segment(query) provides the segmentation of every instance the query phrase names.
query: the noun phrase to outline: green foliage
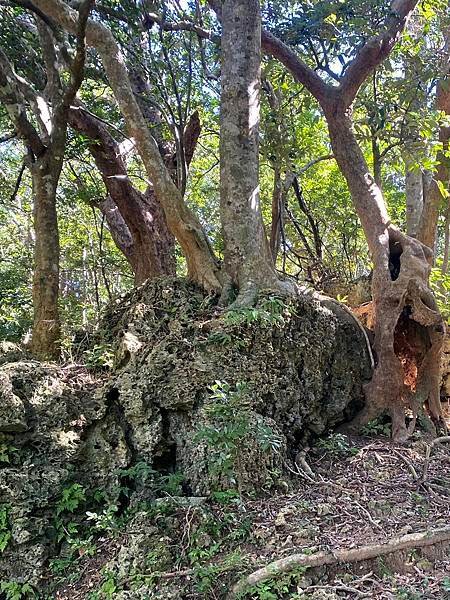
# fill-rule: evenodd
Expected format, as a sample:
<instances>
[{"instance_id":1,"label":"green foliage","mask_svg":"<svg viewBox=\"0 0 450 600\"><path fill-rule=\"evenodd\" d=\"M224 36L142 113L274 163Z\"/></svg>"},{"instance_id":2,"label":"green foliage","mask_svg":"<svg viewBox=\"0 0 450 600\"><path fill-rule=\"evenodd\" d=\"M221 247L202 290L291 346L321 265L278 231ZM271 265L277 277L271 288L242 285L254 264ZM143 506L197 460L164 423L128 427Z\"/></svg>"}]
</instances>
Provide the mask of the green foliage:
<instances>
[{"instance_id":1,"label":"green foliage","mask_svg":"<svg viewBox=\"0 0 450 600\"><path fill-rule=\"evenodd\" d=\"M321 449L325 451L330 454L338 456L344 456L353 455L358 453L358 449L351 446L348 437L344 435L339 433L335 433L328 436L328 437L320 439L316 444L316 447Z\"/></svg>"},{"instance_id":2,"label":"green foliage","mask_svg":"<svg viewBox=\"0 0 450 600\"><path fill-rule=\"evenodd\" d=\"M8 581L6 582L0 582L0 590L5 594L5 600L20 600L24 598L35 598L35 593L31 585L27 583L21 583L14 581Z\"/></svg>"},{"instance_id":3,"label":"green foliage","mask_svg":"<svg viewBox=\"0 0 450 600\"><path fill-rule=\"evenodd\" d=\"M61 497L56 506L56 515L58 516L64 513L73 513L79 507L81 503L85 502L86 498L86 493L84 487L77 483L75 483L63 489Z\"/></svg>"},{"instance_id":4,"label":"green foliage","mask_svg":"<svg viewBox=\"0 0 450 600\"><path fill-rule=\"evenodd\" d=\"M0 463L7 463L9 464L14 457L18 456L19 450L15 447L10 444L8 438L5 434L0 434Z\"/></svg>"},{"instance_id":5,"label":"green foliage","mask_svg":"<svg viewBox=\"0 0 450 600\"><path fill-rule=\"evenodd\" d=\"M217 381L210 388L210 402L206 404L204 409L210 423L199 427L194 440L206 443L208 450L208 465L211 475L218 479L224 478L232 486L239 485L238 463L240 454L248 442L249 436L252 436L263 451L273 450L278 451L281 446L281 438L270 428L262 425L259 421L253 422L248 399L249 388L246 383L238 382L234 389L226 382Z\"/></svg>"},{"instance_id":6,"label":"green foliage","mask_svg":"<svg viewBox=\"0 0 450 600\"><path fill-rule=\"evenodd\" d=\"M237 597L241 600L248 597L256 598L258 600L276 600L292 592L293 586L302 578L303 578L309 567L304 567L298 566L287 573L276 576L266 581L250 587Z\"/></svg>"},{"instance_id":7,"label":"green foliage","mask_svg":"<svg viewBox=\"0 0 450 600\"><path fill-rule=\"evenodd\" d=\"M0 554L4 552L11 538L11 530L9 520L10 505L2 503L4 504L0 504Z\"/></svg>"},{"instance_id":8,"label":"green foliage","mask_svg":"<svg viewBox=\"0 0 450 600\"><path fill-rule=\"evenodd\" d=\"M379 435L390 436L390 430L391 432L390 424L385 422L385 421L382 417L370 421L362 428L361 433L368 436Z\"/></svg>"},{"instance_id":9,"label":"green foliage","mask_svg":"<svg viewBox=\"0 0 450 600\"><path fill-rule=\"evenodd\" d=\"M295 314L291 307L280 298L275 296L269 296L261 301L257 307L247 307L229 310L225 313L224 320L226 324L231 326L236 325L247 325L255 323L263 327L270 327L276 325L282 326L285 322L285 319L293 314Z\"/></svg>"},{"instance_id":10,"label":"green foliage","mask_svg":"<svg viewBox=\"0 0 450 600\"><path fill-rule=\"evenodd\" d=\"M87 350L83 352L86 366L92 369L111 369L114 365L114 354L109 345L103 344L98 344Z\"/></svg>"},{"instance_id":11,"label":"green foliage","mask_svg":"<svg viewBox=\"0 0 450 600\"><path fill-rule=\"evenodd\" d=\"M140 461L128 468L119 470L119 474L122 478L130 480L137 484L151 488L156 495L162 494L171 496L182 495L181 485L184 479L183 473L177 472L162 474L143 461ZM128 490L125 486L121 486L121 492L128 496Z\"/></svg>"},{"instance_id":12,"label":"green foliage","mask_svg":"<svg viewBox=\"0 0 450 600\"><path fill-rule=\"evenodd\" d=\"M431 269L430 280L430 286L432 290L440 311L445 320L450 324L450 273L442 273L442 260L438 259L436 266Z\"/></svg>"}]
</instances>

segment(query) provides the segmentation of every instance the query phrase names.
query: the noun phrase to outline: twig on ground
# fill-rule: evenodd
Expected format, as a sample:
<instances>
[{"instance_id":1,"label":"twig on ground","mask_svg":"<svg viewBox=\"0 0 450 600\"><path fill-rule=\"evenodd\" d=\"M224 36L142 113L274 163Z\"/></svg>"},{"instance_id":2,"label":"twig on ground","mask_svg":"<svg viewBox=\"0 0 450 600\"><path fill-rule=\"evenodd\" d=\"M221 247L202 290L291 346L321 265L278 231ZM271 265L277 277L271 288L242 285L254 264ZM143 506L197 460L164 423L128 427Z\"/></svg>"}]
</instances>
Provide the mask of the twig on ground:
<instances>
[{"instance_id":1,"label":"twig on ground","mask_svg":"<svg viewBox=\"0 0 450 600\"><path fill-rule=\"evenodd\" d=\"M394 448L393 451L408 467L415 481L419 479L419 477L416 470L410 461L399 451Z\"/></svg>"},{"instance_id":2,"label":"twig on ground","mask_svg":"<svg viewBox=\"0 0 450 600\"><path fill-rule=\"evenodd\" d=\"M287 572L297 567L309 568L340 563L358 562L403 550L428 546L444 542L450 541L450 526L439 529L406 535L391 539L385 543L369 545L351 549L342 549L331 552L322 551L311 555L299 554L294 554L273 562L244 577L235 584L228 595L227 600L232 600L249 588Z\"/></svg>"}]
</instances>

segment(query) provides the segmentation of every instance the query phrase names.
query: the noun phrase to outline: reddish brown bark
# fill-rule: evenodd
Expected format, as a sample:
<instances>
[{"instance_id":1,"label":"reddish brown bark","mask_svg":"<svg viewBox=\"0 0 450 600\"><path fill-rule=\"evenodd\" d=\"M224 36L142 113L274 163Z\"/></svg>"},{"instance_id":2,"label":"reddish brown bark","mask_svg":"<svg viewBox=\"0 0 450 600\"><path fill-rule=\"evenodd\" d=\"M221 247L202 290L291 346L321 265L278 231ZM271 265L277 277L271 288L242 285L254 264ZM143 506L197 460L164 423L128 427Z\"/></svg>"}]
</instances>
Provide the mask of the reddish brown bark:
<instances>
[{"instance_id":1,"label":"reddish brown bark","mask_svg":"<svg viewBox=\"0 0 450 600\"><path fill-rule=\"evenodd\" d=\"M131 86L129 74L121 52L111 31L98 21L89 20L86 29L86 41L88 45L95 47L102 61L105 72L118 104L126 122L129 135L133 137L149 178L152 182L156 194L162 206L169 229L177 239L186 259L189 277L209 291L219 291L222 286L222 277L219 264L213 252L206 234L198 218L185 203L181 192L175 184L160 154L156 141L149 131ZM74 33L77 20L77 12L60 0L36 0L35 5L55 22L69 32Z\"/></svg>"},{"instance_id":2,"label":"reddish brown bark","mask_svg":"<svg viewBox=\"0 0 450 600\"><path fill-rule=\"evenodd\" d=\"M290 48L269 33L263 34L263 46L286 66L297 80L307 87L320 103L327 119L334 156L348 184L356 211L362 224L374 265L373 294L375 313L375 341L376 363L372 379L366 389L366 406L350 426L356 430L382 412L390 412L392 419L392 435L397 439L405 439L414 427L415 419L425 403L434 422L443 424L439 395L439 360L445 329L442 318L428 286L431 252L424 244L403 234L391 224L382 193L371 174L352 130L350 106L362 84L375 67L379 65L390 52L417 1L394 0L382 33L372 38L364 45L348 68L338 87L326 84L300 60ZM413 410L414 418L410 427L406 427L405 410L408 406ZM412 368L415 378L410 378Z\"/></svg>"},{"instance_id":3,"label":"reddish brown bark","mask_svg":"<svg viewBox=\"0 0 450 600\"><path fill-rule=\"evenodd\" d=\"M147 279L163 275L175 274L174 238L169 232L163 211L155 196L153 189L149 188L145 194L134 188L128 176L127 169L116 142L99 120L81 109L71 109L69 117L71 126L88 136L94 142L90 144L90 150L93 156L111 200L117 208L119 215L115 213L109 202L103 203L100 207L104 213L112 231L113 238L124 253L132 268L135 276L135 284L138 285ZM128 234L132 239L127 239Z\"/></svg>"}]
</instances>

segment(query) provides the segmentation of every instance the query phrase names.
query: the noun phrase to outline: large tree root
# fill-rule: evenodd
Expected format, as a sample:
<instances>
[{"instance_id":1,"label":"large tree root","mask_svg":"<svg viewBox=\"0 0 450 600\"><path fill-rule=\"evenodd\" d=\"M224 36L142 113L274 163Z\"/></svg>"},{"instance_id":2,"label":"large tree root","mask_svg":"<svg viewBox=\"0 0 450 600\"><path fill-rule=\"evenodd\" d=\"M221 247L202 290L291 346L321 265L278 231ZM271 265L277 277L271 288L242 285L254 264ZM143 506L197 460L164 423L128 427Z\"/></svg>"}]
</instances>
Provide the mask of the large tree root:
<instances>
[{"instance_id":1,"label":"large tree root","mask_svg":"<svg viewBox=\"0 0 450 600\"><path fill-rule=\"evenodd\" d=\"M227 600L232 600L241 596L251 587L300 567L308 568L345 563L359 562L400 551L429 546L446 542L450 542L450 527L438 529L396 537L384 543L364 546L347 550L342 549L331 552L318 552L312 555L294 554L272 562L238 581L228 595Z\"/></svg>"}]
</instances>

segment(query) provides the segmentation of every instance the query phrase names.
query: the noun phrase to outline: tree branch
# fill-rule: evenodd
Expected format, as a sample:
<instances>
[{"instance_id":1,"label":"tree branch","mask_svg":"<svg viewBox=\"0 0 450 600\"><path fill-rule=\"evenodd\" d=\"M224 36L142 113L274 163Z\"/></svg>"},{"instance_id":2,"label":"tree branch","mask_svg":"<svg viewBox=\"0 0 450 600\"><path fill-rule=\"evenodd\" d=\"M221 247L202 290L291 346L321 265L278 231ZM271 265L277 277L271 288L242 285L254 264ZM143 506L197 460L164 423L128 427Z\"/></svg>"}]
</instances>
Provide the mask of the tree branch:
<instances>
[{"instance_id":1,"label":"tree branch","mask_svg":"<svg viewBox=\"0 0 450 600\"><path fill-rule=\"evenodd\" d=\"M345 110L351 105L357 94L359 89L364 82L373 70L380 65L385 58L389 55L399 36L403 30L409 17L417 4L419 0L393 0L385 24L384 31L378 35L370 38L358 53L354 60L349 64L338 88L339 92L341 107Z\"/></svg>"},{"instance_id":2,"label":"tree branch","mask_svg":"<svg viewBox=\"0 0 450 600\"><path fill-rule=\"evenodd\" d=\"M24 100L22 95L17 77L4 52L0 48L0 101L4 104L8 114L17 132L31 150L35 156L40 156L45 152L46 148L42 142L38 133L32 124L28 119L24 104Z\"/></svg>"},{"instance_id":3,"label":"tree branch","mask_svg":"<svg viewBox=\"0 0 450 600\"><path fill-rule=\"evenodd\" d=\"M330 552L321 551L311 555L296 554L277 560L241 579L233 588L228 596L228 600L234 599L251 587L299 567L311 568L326 565L354 562L358 562L404 550L429 546L450 541L450 526L439 529L410 534L394 538L383 543L364 546L347 550L341 549Z\"/></svg>"}]
</instances>

